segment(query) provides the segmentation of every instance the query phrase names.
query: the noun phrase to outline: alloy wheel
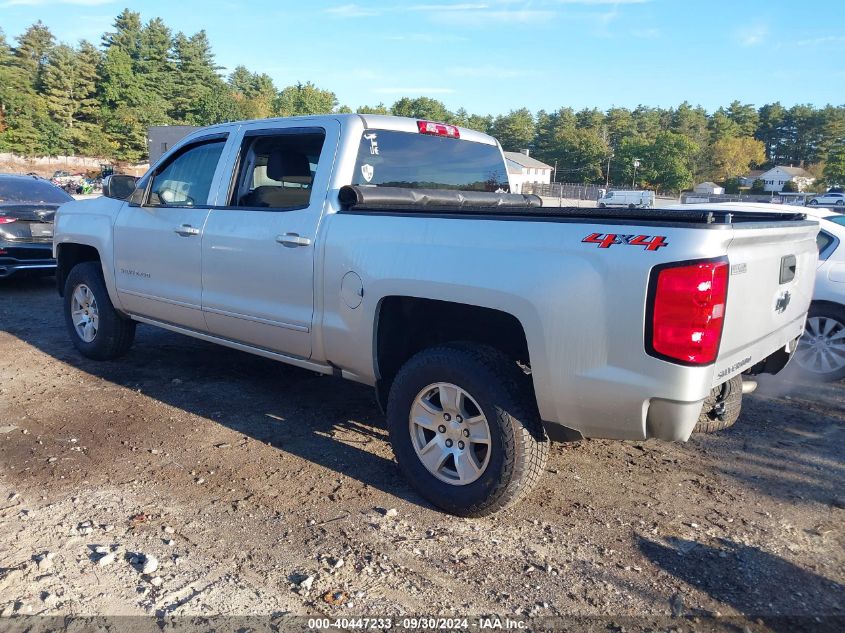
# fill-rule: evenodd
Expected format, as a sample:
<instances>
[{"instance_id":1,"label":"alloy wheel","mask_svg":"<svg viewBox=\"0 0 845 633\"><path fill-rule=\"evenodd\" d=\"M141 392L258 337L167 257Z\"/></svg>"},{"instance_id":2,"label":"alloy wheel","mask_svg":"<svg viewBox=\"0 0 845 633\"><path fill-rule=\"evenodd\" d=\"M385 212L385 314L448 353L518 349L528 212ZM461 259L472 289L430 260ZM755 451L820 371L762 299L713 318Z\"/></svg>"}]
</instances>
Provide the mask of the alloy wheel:
<instances>
[{"instance_id":1,"label":"alloy wheel","mask_svg":"<svg viewBox=\"0 0 845 633\"><path fill-rule=\"evenodd\" d=\"M428 471L440 480L451 485L462 486L470 484L482 476L489 463L491 450L491 433L487 418L471 395L461 388L451 383L434 383L421 390L413 402L409 417L409 429L413 447L417 456Z\"/></svg>"},{"instance_id":2,"label":"alloy wheel","mask_svg":"<svg viewBox=\"0 0 845 633\"><path fill-rule=\"evenodd\" d=\"M837 319L829 316L814 316L807 319L804 336L800 340L796 355L796 360L803 369L813 373L824 374L841 370L845 365L845 325Z\"/></svg>"},{"instance_id":3,"label":"alloy wheel","mask_svg":"<svg viewBox=\"0 0 845 633\"><path fill-rule=\"evenodd\" d=\"M71 315L73 324L77 334L81 340L87 343L91 343L95 338L98 330L99 320L99 314L96 300L92 291L86 284L80 284L74 289L71 300Z\"/></svg>"}]
</instances>

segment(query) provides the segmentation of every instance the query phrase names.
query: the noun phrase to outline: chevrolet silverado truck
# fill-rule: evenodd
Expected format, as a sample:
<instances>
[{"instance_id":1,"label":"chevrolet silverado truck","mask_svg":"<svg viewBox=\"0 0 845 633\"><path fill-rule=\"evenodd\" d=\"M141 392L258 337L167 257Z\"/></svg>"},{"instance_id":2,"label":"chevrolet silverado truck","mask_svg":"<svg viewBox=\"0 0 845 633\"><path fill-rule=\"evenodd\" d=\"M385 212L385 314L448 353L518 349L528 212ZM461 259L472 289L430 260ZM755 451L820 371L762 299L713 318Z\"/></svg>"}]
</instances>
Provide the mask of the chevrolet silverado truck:
<instances>
[{"instance_id":1,"label":"chevrolet silverado truck","mask_svg":"<svg viewBox=\"0 0 845 633\"><path fill-rule=\"evenodd\" d=\"M465 516L487 515L522 499L542 474L550 442L587 438L687 440L694 429L722 428L735 420L747 376L780 371L789 360L804 329L817 262L816 225L801 214L707 210L627 210L544 208L538 197L511 194L500 143L486 134L436 122L372 115L326 115L220 124L191 133L157 161L143 177L113 176L104 186L105 197L66 204L57 213L54 244L58 284L69 335L83 356L111 360L129 351L138 322L372 386L385 415L398 466L423 497L448 512Z\"/></svg>"}]
</instances>

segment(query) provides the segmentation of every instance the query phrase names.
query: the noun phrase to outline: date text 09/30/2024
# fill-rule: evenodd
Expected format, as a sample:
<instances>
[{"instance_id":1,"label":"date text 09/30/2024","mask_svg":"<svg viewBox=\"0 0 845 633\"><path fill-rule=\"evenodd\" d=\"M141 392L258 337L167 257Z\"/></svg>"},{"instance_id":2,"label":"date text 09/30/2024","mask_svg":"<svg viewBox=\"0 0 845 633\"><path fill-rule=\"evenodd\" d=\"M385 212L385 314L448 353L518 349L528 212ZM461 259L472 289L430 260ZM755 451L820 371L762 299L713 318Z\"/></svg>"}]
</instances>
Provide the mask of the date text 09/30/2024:
<instances>
[{"instance_id":1,"label":"date text 09/30/2024","mask_svg":"<svg viewBox=\"0 0 845 633\"><path fill-rule=\"evenodd\" d=\"M409 617L395 620L391 618L351 617L349 618L309 618L308 623L308 628L314 630L350 629L371 630L403 629L410 630L467 630L471 629L482 630L527 630L529 625L527 621L517 619L493 617L461 618Z\"/></svg>"}]
</instances>

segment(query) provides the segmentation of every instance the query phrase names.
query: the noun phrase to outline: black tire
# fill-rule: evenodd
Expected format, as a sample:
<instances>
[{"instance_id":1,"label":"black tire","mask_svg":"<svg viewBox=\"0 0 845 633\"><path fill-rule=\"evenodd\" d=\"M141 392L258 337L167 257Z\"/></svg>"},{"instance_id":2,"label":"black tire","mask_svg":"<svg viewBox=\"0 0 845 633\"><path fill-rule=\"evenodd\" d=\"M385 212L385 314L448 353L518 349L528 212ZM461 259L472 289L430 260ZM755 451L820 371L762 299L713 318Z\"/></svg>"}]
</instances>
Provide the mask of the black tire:
<instances>
[{"instance_id":1,"label":"black tire","mask_svg":"<svg viewBox=\"0 0 845 633\"><path fill-rule=\"evenodd\" d=\"M816 206L818 205L818 201L814 199L811 199L808 204L810 205L808 206Z\"/></svg>"},{"instance_id":2,"label":"black tire","mask_svg":"<svg viewBox=\"0 0 845 633\"><path fill-rule=\"evenodd\" d=\"M694 428L693 433L712 433L726 429L734 425L740 415L742 399L742 377L739 375L712 389L710 394L704 401L698 423Z\"/></svg>"},{"instance_id":3,"label":"black tire","mask_svg":"<svg viewBox=\"0 0 845 633\"><path fill-rule=\"evenodd\" d=\"M835 206L838 207L845 206L845 201L841 200L837 200L839 201L836 201Z\"/></svg>"},{"instance_id":4,"label":"black tire","mask_svg":"<svg viewBox=\"0 0 845 633\"><path fill-rule=\"evenodd\" d=\"M64 311L66 325L73 344L80 353L89 358L96 360L111 360L123 355L131 348L135 335L136 323L120 315L115 309L108 295L100 263L91 261L76 265L67 276L64 289ZM96 302L98 314L98 326L92 341L86 341L79 335L73 322L72 311L73 294L81 284L89 288Z\"/></svg>"},{"instance_id":5,"label":"black tire","mask_svg":"<svg viewBox=\"0 0 845 633\"><path fill-rule=\"evenodd\" d=\"M599 203L598 207L603 209L606 208L606 204L604 203Z\"/></svg>"},{"instance_id":6,"label":"black tire","mask_svg":"<svg viewBox=\"0 0 845 633\"><path fill-rule=\"evenodd\" d=\"M401 368L392 385L388 401L387 416L391 444L400 469L417 492L434 505L454 515L472 517L489 515L516 503L529 492L541 477L549 448L549 441L546 436L530 391L530 380L511 359L493 348L471 344L456 343L424 350L413 357ZM439 480L425 467L415 452L409 427L409 413L418 394L430 384L448 382L461 388L474 399L487 420L490 432L490 454L486 468L478 479L465 485L455 485Z\"/></svg>"},{"instance_id":7,"label":"black tire","mask_svg":"<svg viewBox=\"0 0 845 633\"><path fill-rule=\"evenodd\" d=\"M629 203L628 208L632 210L636 208L636 205L632 204L630 204Z\"/></svg>"},{"instance_id":8,"label":"black tire","mask_svg":"<svg viewBox=\"0 0 845 633\"><path fill-rule=\"evenodd\" d=\"M830 336L839 336L845 328L845 306L837 304L822 302L813 302L810 307L805 332L800 340L796 353L789 366L794 371L798 373L800 377L806 380L829 382L845 379L845 366L826 372L818 368L811 367L805 358L812 336L810 319L825 319L824 328L828 327L831 321L835 323L829 333ZM834 354L828 351L828 358L841 359L840 353Z\"/></svg>"}]
</instances>

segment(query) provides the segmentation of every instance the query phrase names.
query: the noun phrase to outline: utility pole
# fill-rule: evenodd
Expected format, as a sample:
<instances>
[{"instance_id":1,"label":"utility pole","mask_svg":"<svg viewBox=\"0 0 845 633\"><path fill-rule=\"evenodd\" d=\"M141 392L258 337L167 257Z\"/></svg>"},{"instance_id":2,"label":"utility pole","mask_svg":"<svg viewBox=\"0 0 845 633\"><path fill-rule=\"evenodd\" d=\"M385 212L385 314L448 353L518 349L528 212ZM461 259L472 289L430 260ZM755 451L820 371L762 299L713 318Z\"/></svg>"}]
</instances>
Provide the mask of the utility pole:
<instances>
[{"instance_id":1,"label":"utility pole","mask_svg":"<svg viewBox=\"0 0 845 633\"><path fill-rule=\"evenodd\" d=\"M608 157L606 175L606 189L609 189L609 177L611 160L614 156L613 152L609 152Z\"/></svg>"},{"instance_id":2,"label":"utility pole","mask_svg":"<svg viewBox=\"0 0 845 633\"><path fill-rule=\"evenodd\" d=\"M632 189L636 189L635 183L636 181L636 173L637 169L640 165L640 159L635 158L634 160L633 158L633 166L634 168L632 182Z\"/></svg>"}]
</instances>

